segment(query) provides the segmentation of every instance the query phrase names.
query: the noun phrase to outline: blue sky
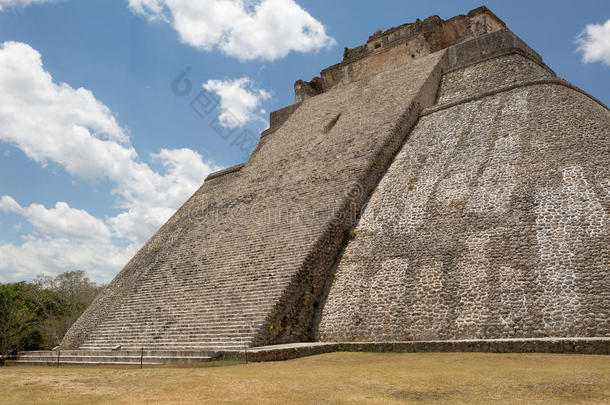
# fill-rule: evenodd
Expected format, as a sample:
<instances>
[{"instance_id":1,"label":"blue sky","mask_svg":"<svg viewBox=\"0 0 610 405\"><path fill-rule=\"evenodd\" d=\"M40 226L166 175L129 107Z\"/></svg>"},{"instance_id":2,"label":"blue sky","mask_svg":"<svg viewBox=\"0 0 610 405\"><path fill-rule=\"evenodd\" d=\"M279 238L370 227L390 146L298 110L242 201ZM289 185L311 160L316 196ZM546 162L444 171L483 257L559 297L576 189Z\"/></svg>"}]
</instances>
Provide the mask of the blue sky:
<instances>
[{"instance_id":1,"label":"blue sky","mask_svg":"<svg viewBox=\"0 0 610 405\"><path fill-rule=\"evenodd\" d=\"M247 160L248 150L235 144L237 136L256 137L267 126L268 112L294 103L293 84L297 79L309 80L322 69L341 60L344 48L363 44L372 32L436 14L446 19L484 4L479 1L380 1L256 0L244 6L233 0L0 0L0 105L0 165L0 281L30 279L41 273L56 274L68 270L83 269L99 282L108 282L149 236L198 187L209 172ZM484 3L536 51L559 76L566 79L609 105L610 99L610 22L610 2L605 0L555 1L489 1ZM205 96L214 96L218 106L211 112L199 115L190 105L205 85ZM172 88L172 81L186 69L193 88L188 95L178 95ZM586 52L577 51L576 37L589 26L584 37L590 41ZM282 26L279 36L270 21Z\"/></svg>"}]
</instances>

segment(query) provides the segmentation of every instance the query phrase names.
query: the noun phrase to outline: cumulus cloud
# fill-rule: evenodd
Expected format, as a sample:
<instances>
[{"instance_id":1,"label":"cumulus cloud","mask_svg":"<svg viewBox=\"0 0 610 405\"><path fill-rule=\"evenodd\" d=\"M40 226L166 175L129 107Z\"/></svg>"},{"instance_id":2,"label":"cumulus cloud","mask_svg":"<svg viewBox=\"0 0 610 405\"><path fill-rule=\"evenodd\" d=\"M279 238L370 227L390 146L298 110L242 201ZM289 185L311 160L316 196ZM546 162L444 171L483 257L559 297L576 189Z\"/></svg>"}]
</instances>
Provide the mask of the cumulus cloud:
<instances>
[{"instance_id":1,"label":"cumulus cloud","mask_svg":"<svg viewBox=\"0 0 610 405\"><path fill-rule=\"evenodd\" d=\"M13 144L23 151L26 155L44 166L49 161L55 161L64 166L68 172L79 177L90 178L102 177L107 175L113 178L123 177L130 169L130 162L134 161L136 154L135 150L127 145L129 138L117 123L109 108L97 100L90 91L83 88L75 89L64 83L58 84L54 83L50 74L43 69L41 55L27 44L16 42L4 42L0 47L0 127L0 139ZM94 155L98 159L91 159Z\"/></svg>"},{"instance_id":2,"label":"cumulus cloud","mask_svg":"<svg viewBox=\"0 0 610 405\"><path fill-rule=\"evenodd\" d=\"M2 279L6 281L19 281L33 278L34 276L42 273L51 274L58 274L65 271L78 269L85 270L90 278L99 282L108 282L112 277L135 253L137 249L132 245L125 247L110 243L100 243L96 241L64 238L37 237L29 234L21 244L9 243L0 244L0 272L2 272Z\"/></svg>"},{"instance_id":3,"label":"cumulus cloud","mask_svg":"<svg viewBox=\"0 0 610 405\"><path fill-rule=\"evenodd\" d=\"M20 260L33 272L30 276L43 271L64 271L78 268L90 271L96 270L109 276L120 268L132 254L200 185L207 174L220 168L191 149L163 149L150 158L162 168L157 171L141 160L131 144L127 131L118 124L110 109L96 98L89 90L81 88L75 89L65 83L55 83L51 75L44 70L40 54L27 44L14 42L0 43L0 140L12 144L43 167L49 164L58 165L76 178L87 180L106 179L112 183L117 206L124 211L115 216L101 220L84 211L72 208L66 202L58 202L53 209L36 204L24 208L10 196L0 198L0 210L24 216L38 232L20 246L9 244L0 245L0 271L13 271L15 263ZM69 248L93 254L77 266L71 264L84 257L72 251L65 260L59 258L63 253L52 248ZM36 248L40 248L35 259L2 260L3 254L33 255ZM122 259L117 260L102 256L111 253ZM104 246L98 250L93 249L96 243Z\"/></svg>"},{"instance_id":4,"label":"cumulus cloud","mask_svg":"<svg viewBox=\"0 0 610 405\"><path fill-rule=\"evenodd\" d=\"M582 61L585 63L601 62L609 66L610 66L610 18L603 24L588 24L577 38L578 48L579 51L583 52Z\"/></svg>"},{"instance_id":5,"label":"cumulus cloud","mask_svg":"<svg viewBox=\"0 0 610 405\"><path fill-rule=\"evenodd\" d=\"M250 79L244 77L239 79L229 80L209 80L202 86L208 91L216 93L220 98L221 113L218 118L221 125L227 128L243 127L248 121L260 121L266 123L265 119L258 115L254 112L262 101L270 98L270 93L261 89L256 89Z\"/></svg>"},{"instance_id":6,"label":"cumulus cloud","mask_svg":"<svg viewBox=\"0 0 610 405\"><path fill-rule=\"evenodd\" d=\"M0 211L7 212L11 212L21 214L25 211L23 209L12 197L8 196L4 196L0 197Z\"/></svg>"},{"instance_id":7,"label":"cumulus cloud","mask_svg":"<svg viewBox=\"0 0 610 405\"><path fill-rule=\"evenodd\" d=\"M23 237L23 243L0 243L0 273L3 281L18 281L31 278L40 273L57 274L68 270L81 269L86 270L89 276L96 281L105 282L131 258L139 246L135 244L125 245L113 242L109 228L103 221L82 210L71 208L66 202L58 202L55 207L48 209L38 203L24 208L10 196L1 196L0 201L0 211L22 215L32 224L37 232ZM22 228L20 223L14 229L19 232Z\"/></svg>"},{"instance_id":8,"label":"cumulus cloud","mask_svg":"<svg viewBox=\"0 0 610 405\"><path fill-rule=\"evenodd\" d=\"M54 0L0 0L0 11L1 11L6 7L24 7L33 4L38 4L42 3L56 1Z\"/></svg>"},{"instance_id":9,"label":"cumulus cloud","mask_svg":"<svg viewBox=\"0 0 610 405\"><path fill-rule=\"evenodd\" d=\"M108 242L111 237L110 231L103 221L91 215L84 210L71 208L66 202L57 202L55 208L48 209L39 204L32 204L28 207L21 207L11 196L2 196L0 200L0 210L16 213L25 217L32 225L43 233L56 236L86 240L92 240L102 242Z\"/></svg>"},{"instance_id":10,"label":"cumulus cloud","mask_svg":"<svg viewBox=\"0 0 610 405\"><path fill-rule=\"evenodd\" d=\"M177 32L183 42L199 49L209 51L215 48L228 55L243 60L261 59L272 60L284 57L291 51L308 52L328 47L334 44L335 40L327 35L324 26L293 0L201 0L197 1L187 0L129 0L129 6L134 13L145 16L151 20L161 20L170 23Z\"/></svg>"}]
</instances>

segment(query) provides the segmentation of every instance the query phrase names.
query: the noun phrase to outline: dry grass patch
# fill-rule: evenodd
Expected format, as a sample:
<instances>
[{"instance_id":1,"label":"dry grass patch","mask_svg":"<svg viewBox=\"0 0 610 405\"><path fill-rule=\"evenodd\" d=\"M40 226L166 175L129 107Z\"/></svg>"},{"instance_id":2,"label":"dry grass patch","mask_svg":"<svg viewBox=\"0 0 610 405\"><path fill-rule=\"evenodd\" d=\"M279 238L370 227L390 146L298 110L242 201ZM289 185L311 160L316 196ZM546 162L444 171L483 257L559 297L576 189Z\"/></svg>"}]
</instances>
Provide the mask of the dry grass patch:
<instances>
[{"instance_id":1,"label":"dry grass patch","mask_svg":"<svg viewBox=\"0 0 610 405\"><path fill-rule=\"evenodd\" d=\"M332 353L282 362L240 364L222 367L167 367L138 369L109 367L85 368L13 367L0 368L1 402L14 404L21 403L79 404L86 403L361 403L469 403L610 403L610 357L586 355L450 353L385 354L379 353Z\"/></svg>"}]
</instances>

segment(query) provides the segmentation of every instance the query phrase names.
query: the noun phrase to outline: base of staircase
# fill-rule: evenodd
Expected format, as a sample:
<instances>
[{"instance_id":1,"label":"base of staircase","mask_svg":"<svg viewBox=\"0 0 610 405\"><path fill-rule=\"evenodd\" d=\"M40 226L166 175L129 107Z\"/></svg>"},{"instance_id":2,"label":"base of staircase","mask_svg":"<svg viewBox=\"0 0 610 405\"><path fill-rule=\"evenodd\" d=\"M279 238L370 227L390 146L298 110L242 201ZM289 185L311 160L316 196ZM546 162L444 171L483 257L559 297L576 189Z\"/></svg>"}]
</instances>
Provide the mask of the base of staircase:
<instances>
[{"instance_id":1,"label":"base of staircase","mask_svg":"<svg viewBox=\"0 0 610 405\"><path fill-rule=\"evenodd\" d=\"M152 349L111 351L103 350L76 350L20 352L12 363L16 365L83 366L159 366L168 364L199 363L215 360L232 360L249 362L278 361L331 352L382 352L405 353L428 352L477 352L500 353L569 353L610 355L610 337L566 337L560 338L481 339L432 341L364 342L309 342L274 345L242 349L224 349L199 351L195 350L156 350Z\"/></svg>"},{"instance_id":2,"label":"base of staircase","mask_svg":"<svg viewBox=\"0 0 610 405\"><path fill-rule=\"evenodd\" d=\"M12 360L12 364L25 366L29 365L36 366L150 366L159 366L169 364L189 363L191 364L212 361L214 352L204 351L180 350L165 351L153 350L120 350L116 351L98 350L62 350L60 351L33 351L21 352Z\"/></svg>"}]
</instances>

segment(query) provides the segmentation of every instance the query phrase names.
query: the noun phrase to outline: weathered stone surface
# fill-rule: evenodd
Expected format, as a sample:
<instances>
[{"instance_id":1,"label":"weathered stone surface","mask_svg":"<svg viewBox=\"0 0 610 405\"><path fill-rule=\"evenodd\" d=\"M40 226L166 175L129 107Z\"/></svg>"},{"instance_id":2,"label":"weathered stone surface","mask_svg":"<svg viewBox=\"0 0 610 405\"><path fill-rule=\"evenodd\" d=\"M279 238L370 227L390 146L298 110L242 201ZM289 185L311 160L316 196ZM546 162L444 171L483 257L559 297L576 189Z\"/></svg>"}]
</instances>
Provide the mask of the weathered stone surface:
<instances>
[{"instance_id":1,"label":"weathered stone surface","mask_svg":"<svg viewBox=\"0 0 610 405\"><path fill-rule=\"evenodd\" d=\"M370 36L366 44L352 49L345 48L343 61L321 71L320 77L314 77L309 83L299 79L295 84L295 99L297 103L326 91L335 86L355 81L372 74L398 66L418 58L447 48L453 45L505 29L505 24L486 7L480 7L464 15L456 16L446 21L437 16L432 16L424 20L406 24L384 31L380 31Z\"/></svg>"},{"instance_id":2,"label":"weathered stone surface","mask_svg":"<svg viewBox=\"0 0 610 405\"><path fill-rule=\"evenodd\" d=\"M608 110L583 94L561 85L545 84L519 88L423 116L373 194L354 231L356 236L342 255L322 316L318 336L323 340L418 340L565 336L610 336L610 236L610 207L607 196L610 117ZM510 55L473 65L444 76L439 99L449 101L510 82L513 78L524 80L547 76L547 71L520 55Z\"/></svg>"},{"instance_id":3,"label":"weathered stone surface","mask_svg":"<svg viewBox=\"0 0 610 405\"><path fill-rule=\"evenodd\" d=\"M295 84L297 103L272 113L271 123L247 163L212 174L175 215L155 234L70 329L61 348L108 349L121 345L122 351L143 347L153 350L201 350L240 354L244 347L314 340L341 342L428 341L394 344L317 345L306 349L282 348L280 357L330 350L423 350L578 351L580 339L548 344L522 340L502 344L507 339L556 336L610 337L610 175L608 171L610 115L606 107L555 76L539 56L484 7L446 21L436 17L373 34L365 45L346 51L344 61L323 71L320 79ZM607 339L583 342L589 352L608 352ZM501 341L459 341L455 339L503 338Z\"/></svg>"},{"instance_id":4,"label":"weathered stone surface","mask_svg":"<svg viewBox=\"0 0 610 405\"><path fill-rule=\"evenodd\" d=\"M311 325L322 288L343 241L345 231L352 223L364 200L403 141L408 129L414 124L422 108L432 104L440 82L443 53L439 52L418 60L333 89L302 103L277 131L265 136L248 162L237 171L210 178L203 186L151 240L73 327L64 341L65 347L106 348L120 344L126 347L240 347L256 344L297 341L311 338Z\"/></svg>"},{"instance_id":5,"label":"weathered stone surface","mask_svg":"<svg viewBox=\"0 0 610 405\"><path fill-rule=\"evenodd\" d=\"M516 53L512 53L493 58L482 63L476 63L461 69L448 72L443 75L441 90L437 104L442 104L464 99L464 98L505 86L534 79L555 77L554 73L540 63Z\"/></svg>"}]
</instances>

